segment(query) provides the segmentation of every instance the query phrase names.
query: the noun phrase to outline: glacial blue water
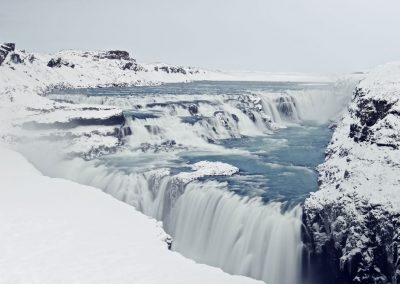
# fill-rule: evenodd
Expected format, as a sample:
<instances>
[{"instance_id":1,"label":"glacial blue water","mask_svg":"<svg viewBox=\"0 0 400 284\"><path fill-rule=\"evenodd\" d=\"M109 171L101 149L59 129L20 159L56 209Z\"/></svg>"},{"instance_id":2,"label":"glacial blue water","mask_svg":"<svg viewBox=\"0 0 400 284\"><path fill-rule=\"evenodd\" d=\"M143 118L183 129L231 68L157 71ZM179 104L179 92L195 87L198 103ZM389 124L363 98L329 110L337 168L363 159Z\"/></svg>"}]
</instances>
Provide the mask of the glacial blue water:
<instances>
[{"instance_id":1,"label":"glacial blue water","mask_svg":"<svg viewBox=\"0 0 400 284\"><path fill-rule=\"evenodd\" d=\"M206 94L216 95L219 94L242 94L243 92L254 91L266 91L277 92L291 90L317 89L324 90L332 83L319 83L297 82L257 82L235 81L195 81L197 82L181 83L171 83L152 86L111 87L93 88L64 89L56 90L49 94L83 94L89 96L104 96L115 95L124 96L159 95L161 96L166 94L181 95Z\"/></svg>"},{"instance_id":2,"label":"glacial blue water","mask_svg":"<svg viewBox=\"0 0 400 284\"><path fill-rule=\"evenodd\" d=\"M348 100L348 95L329 84L320 84L277 82L206 82L199 82L137 87L113 87L89 89L57 90L48 96L56 100L88 105L114 106L123 110L125 121L123 125L116 125L117 136L121 138L117 151L85 160L80 158L64 162L53 176L67 178L102 189L116 198L133 206L145 214L161 221L165 230L173 239L171 249L197 262L219 267L228 273L244 275L275 284L298 284L303 282L304 245L302 241L302 203L309 194L317 189L318 174L315 168L324 161L324 152L331 137L330 122L341 111ZM238 167L240 172L231 176L205 176L189 182L174 176L183 172L190 173L192 164L204 160L222 162ZM121 133L132 133L121 137Z\"/></svg>"},{"instance_id":3,"label":"glacial blue water","mask_svg":"<svg viewBox=\"0 0 400 284\"><path fill-rule=\"evenodd\" d=\"M129 172L134 171L140 171L148 168L169 167L174 174L187 169L188 165L204 160L219 161L234 165L240 169L239 174L229 177L207 177L202 180L215 180L228 182L228 189L242 196L260 196L265 202L274 201L282 201L295 204L302 202L310 192L317 190L317 174L315 167L323 161L325 148L331 137L331 131L326 123L321 124L308 121L298 121L294 123L289 123L284 127L262 135L252 136L243 135L239 138L222 139L216 142L229 151L220 152L213 150L200 150L187 147L179 151L138 152L139 154L130 149L114 154L101 157L100 161L108 166ZM279 82L205 82L167 84L156 86L116 87L63 90L53 92L58 95L83 95L87 97L111 97L128 98L133 97L154 98L151 104L147 101L142 105L146 107L125 108L126 114L143 121L163 117L160 109L167 108L169 104L180 104L199 103L199 96L206 95L203 103L213 104L207 96L232 95L233 100L237 95L255 92L263 92L280 93L288 91L315 90L325 90L330 84L314 84ZM186 116L180 118L187 123L194 125L201 120L202 116ZM166 101L161 99L166 96L170 98ZM136 130L132 128L134 140Z\"/></svg>"},{"instance_id":4,"label":"glacial blue water","mask_svg":"<svg viewBox=\"0 0 400 284\"><path fill-rule=\"evenodd\" d=\"M234 165L240 169L240 174L230 177L218 177L219 181L227 181L231 190L241 195L262 197L265 202L274 201L288 201L295 204L303 201L309 193L318 190L318 174L315 167L324 161L324 149L331 138L331 130L325 125L311 125L304 124L296 126L280 129L265 137L245 137L238 139L224 140L224 146L233 149L243 149L249 151L250 155L224 155L212 154L198 155L184 154L180 157L193 163L201 160L222 161Z\"/></svg>"}]
</instances>

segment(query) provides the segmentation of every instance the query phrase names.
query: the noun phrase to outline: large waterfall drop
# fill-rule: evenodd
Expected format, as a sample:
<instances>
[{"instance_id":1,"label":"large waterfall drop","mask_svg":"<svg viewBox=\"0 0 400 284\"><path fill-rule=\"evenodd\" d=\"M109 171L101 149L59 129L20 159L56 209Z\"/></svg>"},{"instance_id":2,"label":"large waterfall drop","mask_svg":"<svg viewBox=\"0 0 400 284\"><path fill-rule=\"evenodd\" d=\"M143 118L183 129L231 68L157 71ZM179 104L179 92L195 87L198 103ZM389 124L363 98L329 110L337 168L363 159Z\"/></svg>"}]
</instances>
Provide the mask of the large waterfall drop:
<instances>
[{"instance_id":1,"label":"large waterfall drop","mask_svg":"<svg viewBox=\"0 0 400 284\"><path fill-rule=\"evenodd\" d=\"M307 195L317 187L317 175L314 168L323 160L325 147L330 138L330 132L326 124L337 115L349 98L336 90L330 85L307 85L288 83L199 82L186 84L170 84L152 87L85 89L57 91L49 96L53 99L78 104L92 105L99 104L123 108L125 120L123 128L129 128L128 134L121 138L121 146L115 152L89 159L70 154L65 156L67 146L60 144L59 151L52 141L54 152L63 153L55 156L51 168L38 151L24 152L46 175L65 178L96 187L133 206L145 214L163 222L164 229L173 239L172 249L198 262L222 268L225 272L244 275L265 281L272 284L297 284L301 278L301 263L303 248L301 237L301 203ZM43 147L44 142L40 142L36 147ZM75 139L76 134L68 134Z\"/></svg>"}]
</instances>

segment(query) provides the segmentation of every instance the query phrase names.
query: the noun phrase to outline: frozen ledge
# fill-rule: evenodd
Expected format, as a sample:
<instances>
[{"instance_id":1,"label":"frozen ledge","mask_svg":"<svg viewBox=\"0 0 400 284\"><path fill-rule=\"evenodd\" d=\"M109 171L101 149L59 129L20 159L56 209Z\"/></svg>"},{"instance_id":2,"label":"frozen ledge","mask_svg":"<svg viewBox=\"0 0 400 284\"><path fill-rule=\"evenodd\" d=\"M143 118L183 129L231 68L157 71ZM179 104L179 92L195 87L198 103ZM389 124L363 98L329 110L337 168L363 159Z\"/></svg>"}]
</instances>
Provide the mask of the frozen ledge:
<instances>
[{"instance_id":1,"label":"frozen ledge","mask_svg":"<svg viewBox=\"0 0 400 284\"><path fill-rule=\"evenodd\" d=\"M175 177L185 183L207 176L230 176L234 174L239 172L239 168L229 164L221 162L201 161L191 165L192 172L182 172L176 175Z\"/></svg>"}]
</instances>

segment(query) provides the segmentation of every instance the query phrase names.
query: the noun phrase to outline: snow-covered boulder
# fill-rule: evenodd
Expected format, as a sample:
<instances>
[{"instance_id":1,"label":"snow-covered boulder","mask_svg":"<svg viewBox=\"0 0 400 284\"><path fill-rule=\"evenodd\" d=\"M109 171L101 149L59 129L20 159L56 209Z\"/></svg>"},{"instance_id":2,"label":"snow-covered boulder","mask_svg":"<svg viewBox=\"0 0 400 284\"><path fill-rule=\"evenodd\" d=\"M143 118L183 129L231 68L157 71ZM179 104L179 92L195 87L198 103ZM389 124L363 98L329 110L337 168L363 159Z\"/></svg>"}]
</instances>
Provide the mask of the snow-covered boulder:
<instances>
[{"instance_id":1,"label":"snow-covered boulder","mask_svg":"<svg viewBox=\"0 0 400 284\"><path fill-rule=\"evenodd\" d=\"M304 220L307 228L303 234L312 253L312 263L323 279L333 279L333 283L400 283L400 105L400 62L381 66L370 72L366 79L360 82L353 95L352 101L343 117L338 123L326 152L325 162L319 167L320 190L314 193L304 202Z\"/></svg>"}]
</instances>

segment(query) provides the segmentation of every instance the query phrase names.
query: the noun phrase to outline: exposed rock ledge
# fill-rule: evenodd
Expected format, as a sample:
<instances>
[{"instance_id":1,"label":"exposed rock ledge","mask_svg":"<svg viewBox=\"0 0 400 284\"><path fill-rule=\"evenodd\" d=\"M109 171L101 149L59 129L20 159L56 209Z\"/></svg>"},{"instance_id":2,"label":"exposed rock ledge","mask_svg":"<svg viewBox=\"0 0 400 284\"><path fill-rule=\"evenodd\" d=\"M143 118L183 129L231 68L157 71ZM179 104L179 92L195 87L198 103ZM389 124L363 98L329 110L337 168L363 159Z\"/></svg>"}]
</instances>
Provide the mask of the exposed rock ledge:
<instances>
[{"instance_id":1,"label":"exposed rock ledge","mask_svg":"<svg viewBox=\"0 0 400 284\"><path fill-rule=\"evenodd\" d=\"M319 272L319 284L323 280L332 279L333 283L400 283L400 125L400 62L381 66L372 71L357 87L348 110L338 124L326 153L326 160L319 168L320 190L307 199L304 206L304 219L307 228L304 235L310 249L312 262Z\"/></svg>"}]
</instances>

